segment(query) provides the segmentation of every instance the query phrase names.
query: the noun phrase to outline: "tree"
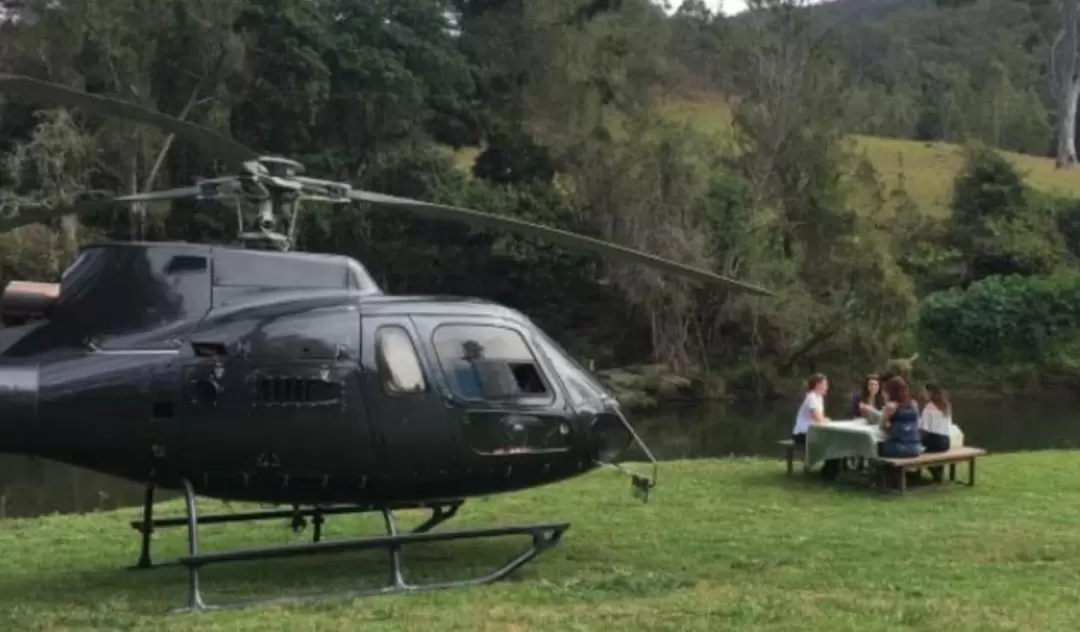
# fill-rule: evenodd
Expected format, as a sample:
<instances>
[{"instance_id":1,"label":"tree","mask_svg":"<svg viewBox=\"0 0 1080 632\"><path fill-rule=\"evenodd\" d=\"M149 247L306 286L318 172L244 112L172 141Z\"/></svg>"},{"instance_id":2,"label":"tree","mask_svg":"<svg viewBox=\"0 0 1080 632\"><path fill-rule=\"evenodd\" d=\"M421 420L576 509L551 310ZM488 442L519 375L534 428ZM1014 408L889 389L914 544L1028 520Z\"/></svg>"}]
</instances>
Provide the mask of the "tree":
<instances>
[{"instance_id":1,"label":"tree","mask_svg":"<svg viewBox=\"0 0 1080 632\"><path fill-rule=\"evenodd\" d=\"M117 97L185 119L197 112L203 120L218 101L222 80L228 73L237 52L230 26L239 0L151 0L136 5L120 0L100 0L96 2L53 2L49 0L27 0L23 10L34 14L34 19L20 20L11 33L8 54L22 71L92 92ZM85 130L94 137L94 185L135 193L160 184L174 138L157 129L112 119L102 120L90 117ZM139 239L146 229L146 207L132 204L127 234ZM85 111L71 113L78 121L88 121Z\"/></svg>"},{"instance_id":2,"label":"tree","mask_svg":"<svg viewBox=\"0 0 1080 632\"><path fill-rule=\"evenodd\" d=\"M739 169L752 186L756 210L753 221L761 227L757 267L768 272L770 285L784 287L781 297L770 302L767 310L749 306L751 323L743 323L760 337L756 346L772 351L776 366L790 372L835 348L863 339L858 345L871 357L902 327L913 304L912 286L892 257L882 254L881 237L851 208L851 194L860 183L852 168L855 163L844 141L843 113L848 82L837 62L832 34L813 22L803 0L751 0L749 13L734 50L732 86L736 96L732 118L740 148Z\"/></svg>"},{"instance_id":3,"label":"tree","mask_svg":"<svg viewBox=\"0 0 1080 632\"><path fill-rule=\"evenodd\" d=\"M1056 167L1061 168L1069 168L1077 164L1076 133L1077 103L1080 98L1080 40L1078 40L1078 0L1062 0L1062 20L1061 27L1050 49L1050 90L1055 100L1057 126Z\"/></svg>"}]
</instances>

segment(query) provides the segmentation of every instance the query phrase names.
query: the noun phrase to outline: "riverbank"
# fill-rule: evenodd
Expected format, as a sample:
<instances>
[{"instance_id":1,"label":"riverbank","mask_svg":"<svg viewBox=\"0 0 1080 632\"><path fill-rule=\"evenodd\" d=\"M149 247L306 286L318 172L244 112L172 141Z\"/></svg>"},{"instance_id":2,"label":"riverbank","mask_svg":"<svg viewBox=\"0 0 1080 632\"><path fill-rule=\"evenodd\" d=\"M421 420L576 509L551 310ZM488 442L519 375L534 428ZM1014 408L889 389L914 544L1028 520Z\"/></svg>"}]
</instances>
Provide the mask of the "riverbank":
<instances>
[{"instance_id":1,"label":"riverbank","mask_svg":"<svg viewBox=\"0 0 1080 632\"><path fill-rule=\"evenodd\" d=\"M1073 590L1080 576L1080 487L1080 461L1072 452L1047 452L990 456L980 463L979 485L890 498L859 489L825 487L815 479L786 478L779 460L710 460L662 463L659 486L645 506L631 499L626 479L612 472L598 472L567 483L465 504L456 527L567 519L573 522L562 543L525 568L519 579L482 587L307 606L183 615L164 614L184 601L186 574L175 568L138 572L123 570L137 556L137 536L126 524L138 510L0 522L0 626L6 630L84 629L333 630L716 630L890 630L894 629L1073 630L1080 614ZM208 570L204 584L209 600L248 594L277 595L324 586L369 585L385 577L381 557L359 554L304 560L242 564ZM438 575L494 568L516 550L514 541L440 544L406 557L412 569L430 568ZM211 526L200 531L204 549L275 544L296 536L281 524ZM327 524L329 538L349 531L378 532L376 518L332 518ZM183 531L167 530L154 535L158 560L183 551ZM168 513L177 513L179 505L167 502ZM203 511L221 507L202 501Z\"/></svg>"}]
</instances>

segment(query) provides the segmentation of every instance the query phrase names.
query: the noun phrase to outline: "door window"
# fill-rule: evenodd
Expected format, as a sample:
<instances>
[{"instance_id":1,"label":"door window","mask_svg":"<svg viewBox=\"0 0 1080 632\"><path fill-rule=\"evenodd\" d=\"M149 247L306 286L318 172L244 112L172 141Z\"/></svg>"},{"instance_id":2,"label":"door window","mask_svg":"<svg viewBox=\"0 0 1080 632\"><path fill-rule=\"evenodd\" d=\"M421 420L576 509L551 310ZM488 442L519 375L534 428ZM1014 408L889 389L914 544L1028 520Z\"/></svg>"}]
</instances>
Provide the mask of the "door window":
<instances>
[{"instance_id":1,"label":"door window","mask_svg":"<svg viewBox=\"0 0 1080 632\"><path fill-rule=\"evenodd\" d=\"M426 391L426 381L415 348L407 331L400 326L384 326L377 331L376 356L377 370L385 391L392 394L405 393L418 393Z\"/></svg>"},{"instance_id":2,"label":"door window","mask_svg":"<svg viewBox=\"0 0 1080 632\"><path fill-rule=\"evenodd\" d=\"M468 400L507 401L531 400L534 404L553 401L550 383L544 376L539 363L530 350L524 338L517 332L509 328L489 325L454 325L440 325L434 332L433 341L441 368L453 392L458 396Z\"/></svg>"}]
</instances>

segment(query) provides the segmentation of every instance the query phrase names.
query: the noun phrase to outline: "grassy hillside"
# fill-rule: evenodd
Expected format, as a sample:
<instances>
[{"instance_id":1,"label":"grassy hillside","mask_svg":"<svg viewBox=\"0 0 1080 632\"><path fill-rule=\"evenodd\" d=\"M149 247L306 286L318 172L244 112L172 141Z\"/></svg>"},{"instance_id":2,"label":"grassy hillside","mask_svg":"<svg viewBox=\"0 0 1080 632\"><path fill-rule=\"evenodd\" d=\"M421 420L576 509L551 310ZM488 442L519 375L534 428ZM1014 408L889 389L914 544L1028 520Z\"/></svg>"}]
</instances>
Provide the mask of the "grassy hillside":
<instances>
[{"instance_id":1,"label":"grassy hillside","mask_svg":"<svg viewBox=\"0 0 1080 632\"><path fill-rule=\"evenodd\" d=\"M572 520L562 543L525 568L518 579L490 586L314 605L217 612L199 616L167 613L184 602L186 575L179 567L137 572L123 570L137 556L138 536L127 525L137 508L88 515L0 521L0 629L7 630L372 630L510 631L621 630L859 630L1075 630L1080 614L1075 588L1080 566L1080 487L1080 460L1065 451L991 456L979 465L977 488L922 490L900 499L845 485L826 486L815 477L785 477L782 463L762 458L663 463L659 486L644 506L630 498L627 480L610 472L598 472L568 483L466 503L453 527ZM251 595L282 596L331 586L339 589L370 586L385 579L383 556L364 553L214 567L205 574L204 587L211 602ZM516 553L520 542L444 543L405 553L409 571L443 579L493 568ZM201 529L200 542L206 551L306 540L311 534L292 535L283 522L254 525L216 525ZM330 517L326 527L329 539L379 532L377 518ZM167 529L154 534L157 559L163 561L183 552L183 530ZM219 503L200 502L203 513L223 510ZM180 505L169 501L161 511L175 514Z\"/></svg>"},{"instance_id":2,"label":"grassy hillside","mask_svg":"<svg viewBox=\"0 0 1080 632\"><path fill-rule=\"evenodd\" d=\"M947 143L914 141L863 136L854 136L857 150L869 159L887 187L897 186L902 180L908 193L924 212L936 214L947 212L952 193L953 181L962 164L962 147ZM1009 152L1001 152L1025 174L1028 182L1041 190L1080 197L1080 170L1057 170L1052 159ZM702 131L722 137L731 133L731 114L722 99L704 97L698 99L669 104L668 110L674 118L691 122Z\"/></svg>"},{"instance_id":3,"label":"grassy hillside","mask_svg":"<svg viewBox=\"0 0 1080 632\"><path fill-rule=\"evenodd\" d=\"M952 193L953 181L962 164L962 147L948 143L915 141L863 136L854 136L853 140L858 151L870 160L888 189L901 183L914 201L925 213L936 215L947 213ZM720 99L703 95L694 99L674 101L665 106L672 119L689 122L702 131L714 136L720 141L731 136L731 116L729 107ZM1080 196L1080 170L1057 170L1051 158L1001 152L1025 174L1028 182L1041 190L1071 196ZM457 153L458 164L464 169L469 169L478 152L474 149L465 149Z\"/></svg>"}]
</instances>

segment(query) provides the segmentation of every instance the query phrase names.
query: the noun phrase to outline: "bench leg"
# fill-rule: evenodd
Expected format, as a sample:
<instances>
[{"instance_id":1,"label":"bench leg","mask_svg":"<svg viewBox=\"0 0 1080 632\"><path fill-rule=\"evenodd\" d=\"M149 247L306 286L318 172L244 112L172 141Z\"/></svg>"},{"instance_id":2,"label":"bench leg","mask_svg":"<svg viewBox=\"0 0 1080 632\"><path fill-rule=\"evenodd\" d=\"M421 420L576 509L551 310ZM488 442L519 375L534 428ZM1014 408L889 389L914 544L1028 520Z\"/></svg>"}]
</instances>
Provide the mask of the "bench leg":
<instances>
[{"instance_id":1,"label":"bench leg","mask_svg":"<svg viewBox=\"0 0 1080 632\"><path fill-rule=\"evenodd\" d=\"M907 475L908 471L903 468L899 468L899 489L900 495L905 495L907 488Z\"/></svg>"},{"instance_id":2,"label":"bench leg","mask_svg":"<svg viewBox=\"0 0 1080 632\"><path fill-rule=\"evenodd\" d=\"M957 464L953 463L949 465L949 476L950 482L956 482L956 465Z\"/></svg>"},{"instance_id":3,"label":"bench leg","mask_svg":"<svg viewBox=\"0 0 1080 632\"><path fill-rule=\"evenodd\" d=\"M882 464L874 464L874 482L879 492L883 493L888 491L888 476L889 468Z\"/></svg>"},{"instance_id":4,"label":"bench leg","mask_svg":"<svg viewBox=\"0 0 1080 632\"><path fill-rule=\"evenodd\" d=\"M974 486L976 478L976 459L972 457L969 461L969 486Z\"/></svg>"},{"instance_id":5,"label":"bench leg","mask_svg":"<svg viewBox=\"0 0 1080 632\"><path fill-rule=\"evenodd\" d=\"M787 473L788 477L793 475L793 468L794 448L789 446L786 450Z\"/></svg>"}]
</instances>

